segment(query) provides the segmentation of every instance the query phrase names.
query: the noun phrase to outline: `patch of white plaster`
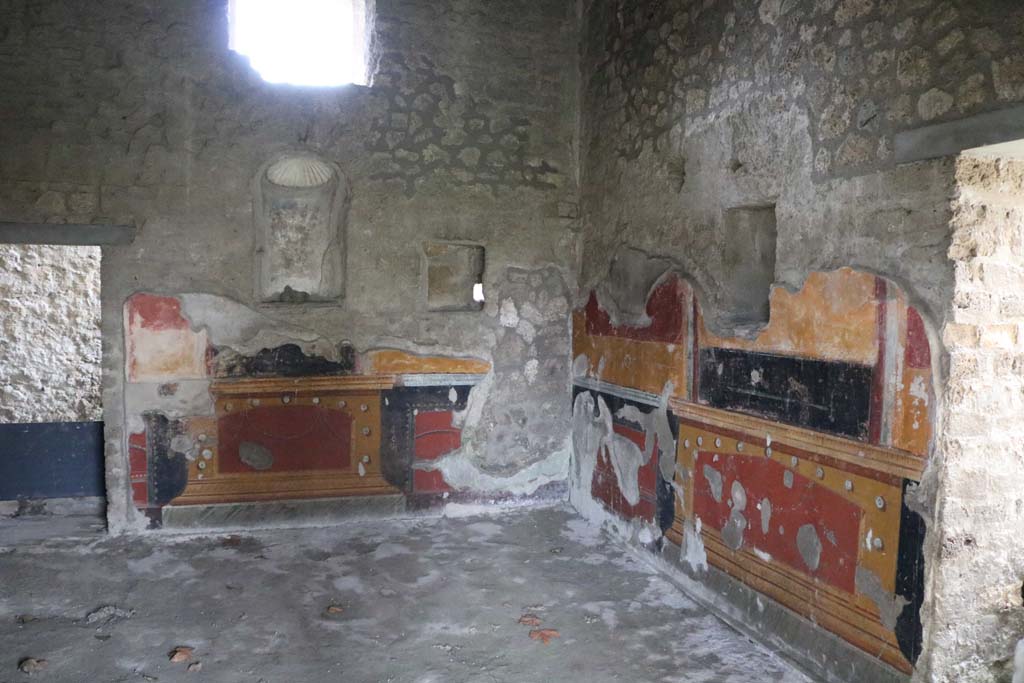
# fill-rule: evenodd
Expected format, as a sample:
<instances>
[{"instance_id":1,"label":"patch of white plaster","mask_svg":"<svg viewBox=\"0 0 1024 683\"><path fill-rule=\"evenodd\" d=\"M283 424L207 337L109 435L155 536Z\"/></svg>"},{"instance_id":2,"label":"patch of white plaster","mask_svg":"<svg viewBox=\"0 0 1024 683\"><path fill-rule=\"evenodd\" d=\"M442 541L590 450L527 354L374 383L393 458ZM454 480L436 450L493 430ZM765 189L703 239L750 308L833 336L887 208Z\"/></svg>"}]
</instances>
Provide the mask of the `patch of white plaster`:
<instances>
[{"instance_id":1,"label":"patch of white plaster","mask_svg":"<svg viewBox=\"0 0 1024 683\"><path fill-rule=\"evenodd\" d=\"M639 470L643 465L644 455L636 444L626 437L619 434L613 434L605 449L606 457L609 457L618 482L619 489L629 505L634 506L640 502L639 480Z\"/></svg>"},{"instance_id":2,"label":"patch of white plaster","mask_svg":"<svg viewBox=\"0 0 1024 683\"><path fill-rule=\"evenodd\" d=\"M517 333L522 337L527 344L531 344L533 342L536 335L536 327L526 319L520 318L516 328Z\"/></svg>"},{"instance_id":3,"label":"patch of white plaster","mask_svg":"<svg viewBox=\"0 0 1024 683\"><path fill-rule=\"evenodd\" d=\"M533 384L536 380L539 368L539 361L536 359L531 359L526 362L524 369L524 373L528 384Z\"/></svg>"},{"instance_id":4,"label":"patch of white plaster","mask_svg":"<svg viewBox=\"0 0 1024 683\"><path fill-rule=\"evenodd\" d=\"M895 628L898 617L908 603L906 599L901 596L891 594L883 586L880 578L873 571L857 566L855 577L855 585L858 592L870 598L878 607L881 623L887 628L891 630Z\"/></svg>"},{"instance_id":5,"label":"patch of white plaster","mask_svg":"<svg viewBox=\"0 0 1024 683\"><path fill-rule=\"evenodd\" d=\"M528 495L545 485L553 482L566 480L570 457L568 448L563 448L509 476L496 476L481 470L471 461L466 453L457 451L432 461L416 461L414 468L427 471L440 471L446 483L454 489L481 492L502 492L514 495Z\"/></svg>"},{"instance_id":6,"label":"patch of white plaster","mask_svg":"<svg viewBox=\"0 0 1024 683\"><path fill-rule=\"evenodd\" d=\"M241 354L252 354L266 348L272 348L288 343L298 344L305 353L319 355L332 360L337 359L337 350L334 345L313 330L286 324L227 297L203 293L185 293L178 296L182 304L182 314L189 320L193 330L207 329L211 345L228 347Z\"/></svg>"},{"instance_id":7,"label":"patch of white plaster","mask_svg":"<svg viewBox=\"0 0 1024 683\"><path fill-rule=\"evenodd\" d=\"M579 354L574 360L572 366L572 374L573 378L579 378L586 377L590 371L590 362L588 357L584 354Z\"/></svg>"},{"instance_id":8,"label":"patch of white plaster","mask_svg":"<svg viewBox=\"0 0 1024 683\"><path fill-rule=\"evenodd\" d=\"M684 536L681 551L681 560L686 562L693 571L708 571L707 554L701 536L702 521L698 516L695 523L686 522L684 526Z\"/></svg>"},{"instance_id":9,"label":"patch of white plaster","mask_svg":"<svg viewBox=\"0 0 1024 683\"><path fill-rule=\"evenodd\" d=\"M182 380L175 382L177 387L173 394L165 395L160 392L161 383L137 383L125 382L124 387L124 403L126 408L127 432L136 433L144 431L145 425L141 415L141 410L158 411L170 418L177 419L198 415L212 415L214 411L213 401L209 392L210 382L206 380Z\"/></svg>"},{"instance_id":10,"label":"patch of white plaster","mask_svg":"<svg viewBox=\"0 0 1024 683\"><path fill-rule=\"evenodd\" d=\"M520 319L514 302L511 298L507 298L502 301L499 313L499 319L501 326L509 328L517 328Z\"/></svg>"}]
</instances>

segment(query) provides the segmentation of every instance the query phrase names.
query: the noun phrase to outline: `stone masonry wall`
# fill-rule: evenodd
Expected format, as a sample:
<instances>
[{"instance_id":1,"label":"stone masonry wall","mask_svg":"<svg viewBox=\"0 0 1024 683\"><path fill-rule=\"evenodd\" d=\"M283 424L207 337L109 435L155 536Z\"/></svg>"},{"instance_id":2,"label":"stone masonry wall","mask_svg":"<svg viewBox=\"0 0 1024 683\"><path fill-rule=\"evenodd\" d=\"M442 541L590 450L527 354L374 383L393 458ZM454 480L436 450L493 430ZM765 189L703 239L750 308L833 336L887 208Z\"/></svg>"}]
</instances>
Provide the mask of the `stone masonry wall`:
<instances>
[{"instance_id":1,"label":"stone masonry wall","mask_svg":"<svg viewBox=\"0 0 1024 683\"><path fill-rule=\"evenodd\" d=\"M564 463L568 423L569 333L566 312L575 283L577 190L575 165L576 7L564 1L377 0L377 75L373 86L317 89L266 84L227 44L226 3L200 0L166 3L132 0L110 3L0 1L0 98L5 124L0 134L0 206L25 212L47 187L81 188L96 199L87 219L136 223L141 228L134 245L105 250L103 261L103 358L109 512L113 530L143 526L128 500L122 307L133 292L213 294L254 308L253 180L270 158L288 151L308 151L338 165L348 184L345 299L336 305L270 305L260 309L285 331L298 329L335 347L347 340L360 352L393 347L418 354L474 357L492 362L494 375L475 392L461 459L501 481L548 457ZM426 311L422 277L423 243L428 240L468 241L485 245L485 308L479 312ZM515 426L526 437L487 443L488 424ZM500 307L514 307L536 321L510 328L501 324Z\"/></svg>"},{"instance_id":2,"label":"stone masonry wall","mask_svg":"<svg viewBox=\"0 0 1024 683\"><path fill-rule=\"evenodd\" d=\"M619 242L679 260L719 309L731 307L743 293L734 291L729 264L722 262L722 211L731 207L775 206L779 226L776 282L797 289L808 272L852 265L887 275L910 289L933 315L951 295L952 272L945 255L952 170L947 161L892 168L893 136L896 132L993 109L1024 99L1024 69L1015 42L1024 25L1024 9L1019 3L958 0L787 0L649 1L587 2L583 31L581 130L582 220L586 237L582 283L597 282Z\"/></svg>"},{"instance_id":3,"label":"stone masonry wall","mask_svg":"<svg viewBox=\"0 0 1024 683\"><path fill-rule=\"evenodd\" d=\"M950 373L944 397L945 420L937 523L942 533L931 538L933 556L938 556L931 591L940 598L932 605L930 670L936 683L968 683L1010 680L1015 642L1024 635L1022 584L1024 580L1024 545L1020 531L1024 526L1024 370L1024 161L964 156L957 165L961 191L955 206L955 230L949 256L956 264L955 296L943 336L949 352Z\"/></svg>"},{"instance_id":4,"label":"stone masonry wall","mask_svg":"<svg viewBox=\"0 0 1024 683\"><path fill-rule=\"evenodd\" d=\"M102 416L100 397L100 251L98 247L63 247L0 245L0 408L0 422L55 422L100 420Z\"/></svg>"}]
</instances>

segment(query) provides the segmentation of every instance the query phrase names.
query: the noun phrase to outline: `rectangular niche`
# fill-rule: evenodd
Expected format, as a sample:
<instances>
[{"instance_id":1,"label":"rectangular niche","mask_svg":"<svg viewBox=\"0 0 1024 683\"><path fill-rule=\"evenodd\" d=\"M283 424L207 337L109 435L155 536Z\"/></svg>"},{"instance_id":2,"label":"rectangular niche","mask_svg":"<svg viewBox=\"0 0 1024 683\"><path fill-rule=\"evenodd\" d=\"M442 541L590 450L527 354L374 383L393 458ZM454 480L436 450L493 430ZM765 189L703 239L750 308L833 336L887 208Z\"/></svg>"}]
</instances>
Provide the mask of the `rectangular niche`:
<instances>
[{"instance_id":1,"label":"rectangular niche","mask_svg":"<svg viewBox=\"0 0 1024 683\"><path fill-rule=\"evenodd\" d=\"M769 302L770 290L775 278L777 235L776 206L772 205L732 208L725 211L723 224L723 268L729 275L727 281L732 294L724 322L734 328L761 325L769 321Z\"/></svg>"},{"instance_id":2,"label":"rectangular niche","mask_svg":"<svg viewBox=\"0 0 1024 683\"><path fill-rule=\"evenodd\" d=\"M424 243L426 303L429 311L480 311L483 305L482 285L485 260L485 251L483 246L469 243L429 241Z\"/></svg>"},{"instance_id":3,"label":"rectangular niche","mask_svg":"<svg viewBox=\"0 0 1024 683\"><path fill-rule=\"evenodd\" d=\"M346 186L337 167L309 154L299 153L285 156L270 164L258 179L259 200L255 204L258 236L256 251L257 298L263 302L294 303L338 301L342 296L344 284L344 208L348 200Z\"/></svg>"}]
</instances>

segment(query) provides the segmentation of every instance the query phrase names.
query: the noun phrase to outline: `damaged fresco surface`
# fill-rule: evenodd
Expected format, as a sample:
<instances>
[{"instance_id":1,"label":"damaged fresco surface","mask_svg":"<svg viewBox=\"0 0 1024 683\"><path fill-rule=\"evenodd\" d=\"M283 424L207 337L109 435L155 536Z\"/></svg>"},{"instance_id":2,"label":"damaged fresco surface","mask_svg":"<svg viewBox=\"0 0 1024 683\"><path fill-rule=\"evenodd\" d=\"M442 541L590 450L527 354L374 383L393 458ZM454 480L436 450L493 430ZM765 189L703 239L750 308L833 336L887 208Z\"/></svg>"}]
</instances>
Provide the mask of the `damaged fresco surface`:
<instances>
[{"instance_id":1,"label":"damaged fresco surface","mask_svg":"<svg viewBox=\"0 0 1024 683\"><path fill-rule=\"evenodd\" d=\"M504 423L518 433L538 409L510 406L495 408L483 401L496 382L531 384L554 395L562 389L565 366L540 365L532 374L521 370L557 348L567 357L568 347L563 325L567 298L532 300L531 271L518 271L511 277L523 283L520 294L507 296L502 310L522 310L522 317L508 333L516 342L494 362L507 364L507 375L495 377L490 360L463 356L428 356L386 347L358 351L346 340L336 343L231 300L208 294L159 295L139 292L124 302L127 445L133 504L156 526L162 524L164 507L360 496L401 496L401 506L421 507L478 495L533 495L544 486L564 489L566 450L559 442L556 455L508 476L487 473L469 460L488 446L473 439L480 421ZM522 446L546 451L547 443Z\"/></svg>"},{"instance_id":2,"label":"damaged fresco surface","mask_svg":"<svg viewBox=\"0 0 1024 683\"><path fill-rule=\"evenodd\" d=\"M910 672L921 649L920 607L923 599L923 521L908 502L922 475L931 444L935 409L931 349L923 320L901 291L880 277L849 269L811 273L801 290L772 289L770 322L752 339L715 336L704 326L699 299L690 285L662 260L638 260L652 272L641 286L612 274L585 297L573 315L574 449L571 495L580 510L627 519L665 552L676 546L681 565L698 578L713 567L813 621L901 672ZM630 320L622 301L638 294L641 302Z\"/></svg>"}]
</instances>

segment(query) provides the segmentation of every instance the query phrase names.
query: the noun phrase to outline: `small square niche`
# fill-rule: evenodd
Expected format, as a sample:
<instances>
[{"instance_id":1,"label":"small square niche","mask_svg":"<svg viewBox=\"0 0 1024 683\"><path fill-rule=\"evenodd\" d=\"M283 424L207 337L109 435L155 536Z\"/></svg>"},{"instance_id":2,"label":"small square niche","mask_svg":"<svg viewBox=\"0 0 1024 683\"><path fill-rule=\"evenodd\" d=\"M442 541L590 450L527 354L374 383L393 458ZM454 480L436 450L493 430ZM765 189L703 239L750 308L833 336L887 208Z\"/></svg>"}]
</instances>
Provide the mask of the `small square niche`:
<instances>
[{"instance_id":1,"label":"small square niche","mask_svg":"<svg viewBox=\"0 0 1024 683\"><path fill-rule=\"evenodd\" d=\"M424 245L427 309L431 311L478 311L482 309L484 301L483 290L483 276L485 260L485 251L483 246L477 244L454 242L428 241Z\"/></svg>"}]
</instances>

